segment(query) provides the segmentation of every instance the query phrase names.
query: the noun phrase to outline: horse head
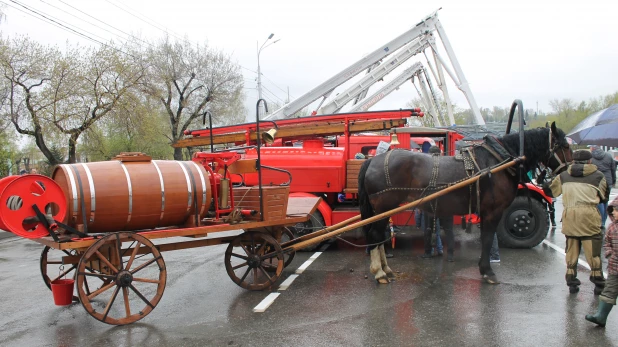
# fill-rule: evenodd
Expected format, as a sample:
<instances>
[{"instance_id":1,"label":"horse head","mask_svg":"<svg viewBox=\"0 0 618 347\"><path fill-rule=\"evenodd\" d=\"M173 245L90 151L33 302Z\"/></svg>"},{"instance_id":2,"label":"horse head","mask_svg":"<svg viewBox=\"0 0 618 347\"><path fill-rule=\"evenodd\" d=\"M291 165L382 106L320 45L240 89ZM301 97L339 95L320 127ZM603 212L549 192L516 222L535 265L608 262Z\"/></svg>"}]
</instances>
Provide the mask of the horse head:
<instances>
[{"instance_id":1,"label":"horse head","mask_svg":"<svg viewBox=\"0 0 618 347\"><path fill-rule=\"evenodd\" d=\"M572 155L573 153L567 140L564 131L556 127L555 122L551 122L551 127L548 122L545 127L550 129L549 136L549 146L550 150L546 160L542 164L551 169L553 175L558 175L568 167L573 161Z\"/></svg>"},{"instance_id":2,"label":"horse head","mask_svg":"<svg viewBox=\"0 0 618 347\"><path fill-rule=\"evenodd\" d=\"M556 127L555 122L550 125L524 131L524 154L526 158L524 163L525 171L535 171L537 167L541 166L551 169L553 174L559 173L565 169L572 160L572 153L564 131ZM510 153L519 153L520 143L520 134L516 133L512 133L504 136L502 142Z\"/></svg>"}]
</instances>

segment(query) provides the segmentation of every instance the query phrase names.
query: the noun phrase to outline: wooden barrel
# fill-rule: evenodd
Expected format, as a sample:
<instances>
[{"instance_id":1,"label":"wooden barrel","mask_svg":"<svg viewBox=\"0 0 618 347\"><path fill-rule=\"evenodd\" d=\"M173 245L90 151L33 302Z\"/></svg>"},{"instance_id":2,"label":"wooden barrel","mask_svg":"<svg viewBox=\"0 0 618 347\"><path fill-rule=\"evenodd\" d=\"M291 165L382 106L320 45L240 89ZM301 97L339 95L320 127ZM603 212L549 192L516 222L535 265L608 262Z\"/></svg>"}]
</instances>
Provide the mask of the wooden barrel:
<instances>
[{"instance_id":1,"label":"wooden barrel","mask_svg":"<svg viewBox=\"0 0 618 347\"><path fill-rule=\"evenodd\" d=\"M68 200L66 224L75 227L85 224L89 233L128 231L174 226L192 225L195 220L201 220L206 214L211 202L211 193L208 173L203 166L191 161L174 161L142 159L123 160L120 155L117 160L87 163L58 165L54 170L52 177L61 187Z\"/></svg>"}]
</instances>

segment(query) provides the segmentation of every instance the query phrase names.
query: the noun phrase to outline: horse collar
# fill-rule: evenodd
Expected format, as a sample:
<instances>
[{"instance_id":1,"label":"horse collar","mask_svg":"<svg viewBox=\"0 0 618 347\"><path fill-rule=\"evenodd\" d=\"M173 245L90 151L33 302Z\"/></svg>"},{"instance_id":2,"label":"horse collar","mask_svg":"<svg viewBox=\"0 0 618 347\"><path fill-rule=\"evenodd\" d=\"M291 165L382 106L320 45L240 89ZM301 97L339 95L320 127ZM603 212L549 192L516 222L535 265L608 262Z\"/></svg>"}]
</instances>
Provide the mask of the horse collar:
<instances>
[{"instance_id":1,"label":"horse collar","mask_svg":"<svg viewBox=\"0 0 618 347\"><path fill-rule=\"evenodd\" d=\"M516 155L513 155L502 143L499 139L494 136L488 135L484 137L484 143L494 151L493 153L489 152L493 155L500 161L502 161L509 158L516 157Z\"/></svg>"}]
</instances>

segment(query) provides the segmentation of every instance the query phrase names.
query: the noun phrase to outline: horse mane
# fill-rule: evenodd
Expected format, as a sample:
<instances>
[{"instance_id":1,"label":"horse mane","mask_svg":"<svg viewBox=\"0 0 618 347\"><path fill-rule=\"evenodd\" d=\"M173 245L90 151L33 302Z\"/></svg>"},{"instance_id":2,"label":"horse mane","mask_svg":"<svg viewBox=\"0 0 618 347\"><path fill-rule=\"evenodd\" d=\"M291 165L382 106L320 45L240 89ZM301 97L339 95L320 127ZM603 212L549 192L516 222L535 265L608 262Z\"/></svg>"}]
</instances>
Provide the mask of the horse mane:
<instances>
[{"instance_id":1,"label":"horse mane","mask_svg":"<svg viewBox=\"0 0 618 347\"><path fill-rule=\"evenodd\" d=\"M550 151L549 136L550 128L534 128L536 129L524 130L524 154L526 158L524 164L527 170L534 168L536 164L543 161L547 156ZM520 140L519 133L512 133L499 138L505 148L512 154L519 156L520 150Z\"/></svg>"}]
</instances>

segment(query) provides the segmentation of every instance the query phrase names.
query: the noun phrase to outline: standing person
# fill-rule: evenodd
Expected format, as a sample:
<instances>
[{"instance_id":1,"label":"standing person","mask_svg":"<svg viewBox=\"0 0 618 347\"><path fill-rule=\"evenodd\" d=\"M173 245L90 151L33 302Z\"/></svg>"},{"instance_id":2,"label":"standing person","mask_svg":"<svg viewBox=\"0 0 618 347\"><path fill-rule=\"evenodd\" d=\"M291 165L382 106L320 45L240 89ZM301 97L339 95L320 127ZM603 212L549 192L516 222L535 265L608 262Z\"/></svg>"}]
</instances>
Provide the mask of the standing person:
<instances>
[{"instance_id":1,"label":"standing person","mask_svg":"<svg viewBox=\"0 0 618 347\"><path fill-rule=\"evenodd\" d=\"M604 288L599 297L599 302L597 312L593 315L586 315L585 319L598 325L604 327L609 313L615 304L618 296L618 197L609 204L607 212L609 213L611 223L608 228L605 237L603 249L605 257L608 259L608 277Z\"/></svg>"},{"instance_id":2,"label":"standing person","mask_svg":"<svg viewBox=\"0 0 618 347\"><path fill-rule=\"evenodd\" d=\"M553 179L549 185L544 185L543 189L546 194L552 197L563 195L562 233L566 236L566 255L567 271L565 277L570 293L578 293L581 282L577 279L577 267L580 251L583 246L585 256L591 268L590 279L595 285L594 294L598 295L602 292L605 282L602 271L602 266L600 257L602 240L601 235L601 216L597 208L598 203L607 201L606 194L607 184L604 176L591 161L592 155L590 151L584 150L578 150L573 153L574 163L565 171Z\"/></svg>"},{"instance_id":3,"label":"standing person","mask_svg":"<svg viewBox=\"0 0 618 347\"><path fill-rule=\"evenodd\" d=\"M607 186L607 191L606 195L608 201L611 188L616 182L616 166L615 162L610 154L606 152L598 145L591 146L592 160L592 164L596 165L599 171L604 174L606 180ZM607 202L601 203L598 206L602 218L601 223L601 228L605 230L605 225L607 217Z\"/></svg>"},{"instance_id":4,"label":"standing person","mask_svg":"<svg viewBox=\"0 0 618 347\"><path fill-rule=\"evenodd\" d=\"M490 263L500 263L500 257L499 248L498 244L497 233L494 233L494 236L492 244L490 251Z\"/></svg>"}]
</instances>

